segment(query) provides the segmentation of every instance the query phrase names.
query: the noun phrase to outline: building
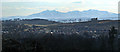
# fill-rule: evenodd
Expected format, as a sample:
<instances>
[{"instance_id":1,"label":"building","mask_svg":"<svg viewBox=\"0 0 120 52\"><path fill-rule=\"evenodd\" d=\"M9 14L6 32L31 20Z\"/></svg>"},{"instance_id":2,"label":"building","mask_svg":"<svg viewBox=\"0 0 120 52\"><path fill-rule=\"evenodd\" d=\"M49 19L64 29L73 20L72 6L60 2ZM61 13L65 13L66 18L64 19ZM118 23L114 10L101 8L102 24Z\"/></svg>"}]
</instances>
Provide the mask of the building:
<instances>
[{"instance_id":1,"label":"building","mask_svg":"<svg viewBox=\"0 0 120 52\"><path fill-rule=\"evenodd\" d=\"M97 21L99 19L95 18L92 18L91 21Z\"/></svg>"}]
</instances>

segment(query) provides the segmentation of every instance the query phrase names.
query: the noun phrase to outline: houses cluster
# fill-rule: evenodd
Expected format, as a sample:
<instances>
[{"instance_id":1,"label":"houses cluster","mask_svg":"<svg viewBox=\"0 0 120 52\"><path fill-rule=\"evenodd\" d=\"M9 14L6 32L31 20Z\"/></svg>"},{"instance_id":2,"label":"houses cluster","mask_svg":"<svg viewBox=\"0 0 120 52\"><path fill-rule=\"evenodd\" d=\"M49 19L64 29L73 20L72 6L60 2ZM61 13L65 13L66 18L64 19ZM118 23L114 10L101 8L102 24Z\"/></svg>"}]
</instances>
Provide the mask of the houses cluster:
<instances>
[{"instance_id":1,"label":"houses cluster","mask_svg":"<svg viewBox=\"0 0 120 52\"><path fill-rule=\"evenodd\" d=\"M3 29L6 29L1 32L6 33L7 33L11 32L9 33L13 32L26 33L24 32L33 33L37 33L38 34L43 33L58 34L70 35L75 34L84 36L85 35L85 36L89 37L89 36L93 37L97 37L101 35L108 35L109 31L109 28L107 26L103 26L95 25L93 25L97 23L91 23L93 22L97 22L99 20L96 18L92 18L91 20L92 22L90 23L83 23L73 24L75 23L71 24L62 24L61 26L61 24L53 26L39 26L31 25L27 26L29 25L19 24L10 26L9 24L9 27L5 26L3 26ZM20 20L18 19L17 19L15 20ZM87 35L84 34L89 34ZM13 29L10 29L11 28Z\"/></svg>"}]
</instances>

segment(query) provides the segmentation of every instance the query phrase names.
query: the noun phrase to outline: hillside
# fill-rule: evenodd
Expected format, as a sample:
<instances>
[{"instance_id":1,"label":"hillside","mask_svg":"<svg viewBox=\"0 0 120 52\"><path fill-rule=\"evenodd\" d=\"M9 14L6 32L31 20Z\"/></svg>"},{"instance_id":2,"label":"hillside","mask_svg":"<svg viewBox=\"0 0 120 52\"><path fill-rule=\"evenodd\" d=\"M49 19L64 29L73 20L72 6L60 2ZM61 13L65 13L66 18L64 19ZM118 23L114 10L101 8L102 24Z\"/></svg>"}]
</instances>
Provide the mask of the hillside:
<instances>
[{"instance_id":1,"label":"hillside","mask_svg":"<svg viewBox=\"0 0 120 52\"><path fill-rule=\"evenodd\" d=\"M14 21L9 21L3 22L2 28L3 38L3 50L5 51L11 49L17 50L15 51L21 50L21 52L30 51L30 52L34 50L46 50L44 51L51 50L82 50L111 50L110 43L108 42L109 40L109 36L108 38L109 33L109 29L110 30L112 26L114 26L118 33L118 36L115 37L118 38L118 43L115 47L120 49L120 33L118 28L118 24L120 21L114 20L103 20L94 22L94 21L83 22L67 23L51 23L51 21L50 20L48 25L48 21L35 19L34 20L30 20ZM114 43L116 43L117 42L115 39ZM25 48L27 49L24 49Z\"/></svg>"},{"instance_id":2,"label":"hillside","mask_svg":"<svg viewBox=\"0 0 120 52\"><path fill-rule=\"evenodd\" d=\"M27 19L25 20L13 21L5 22L5 24L13 23L20 24L39 24L43 25L54 24L58 23L58 22L46 20L44 19Z\"/></svg>"}]
</instances>

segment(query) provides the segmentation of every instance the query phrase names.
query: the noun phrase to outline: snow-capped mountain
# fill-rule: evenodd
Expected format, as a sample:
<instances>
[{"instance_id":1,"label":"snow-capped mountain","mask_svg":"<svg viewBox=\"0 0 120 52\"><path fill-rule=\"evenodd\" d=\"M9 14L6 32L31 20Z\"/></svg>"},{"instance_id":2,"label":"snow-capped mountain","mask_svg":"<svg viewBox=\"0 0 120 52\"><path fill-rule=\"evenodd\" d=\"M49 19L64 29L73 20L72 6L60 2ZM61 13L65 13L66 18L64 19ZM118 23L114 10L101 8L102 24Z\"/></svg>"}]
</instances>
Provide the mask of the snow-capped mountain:
<instances>
[{"instance_id":1,"label":"snow-capped mountain","mask_svg":"<svg viewBox=\"0 0 120 52\"><path fill-rule=\"evenodd\" d=\"M11 19L15 18L28 19L38 18L45 19L54 20L67 19L88 19L96 17L96 18L101 19L105 19L103 20L108 19L113 19L111 20L116 19L117 21L118 17L118 14L106 11L102 11L91 9L90 10L82 11L70 11L65 13L54 10L49 10L43 11L39 13L32 14L27 16L13 16L5 18L3 16L3 19Z\"/></svg>"}]
</instances>

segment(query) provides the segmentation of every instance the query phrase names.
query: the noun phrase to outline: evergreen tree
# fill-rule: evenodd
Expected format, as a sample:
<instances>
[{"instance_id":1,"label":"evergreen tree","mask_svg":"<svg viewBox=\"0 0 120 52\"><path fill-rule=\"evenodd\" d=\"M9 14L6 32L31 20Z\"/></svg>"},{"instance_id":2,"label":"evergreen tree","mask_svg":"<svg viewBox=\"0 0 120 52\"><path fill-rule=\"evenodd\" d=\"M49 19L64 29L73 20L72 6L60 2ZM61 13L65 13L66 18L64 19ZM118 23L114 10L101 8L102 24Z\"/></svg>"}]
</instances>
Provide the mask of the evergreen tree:
<instances>
[{"instance_id":1,"label":"evergreen tree","mask_svg":"<svg viewBox=\"0 0 120 52\"><path fill-rule=\"evenodd\" d=\"M113 25L109 31L109 42L111 49L112 50L113 50L113 46L114 40L117 34L117 31Z\"/></svg>"}]
</instances>

